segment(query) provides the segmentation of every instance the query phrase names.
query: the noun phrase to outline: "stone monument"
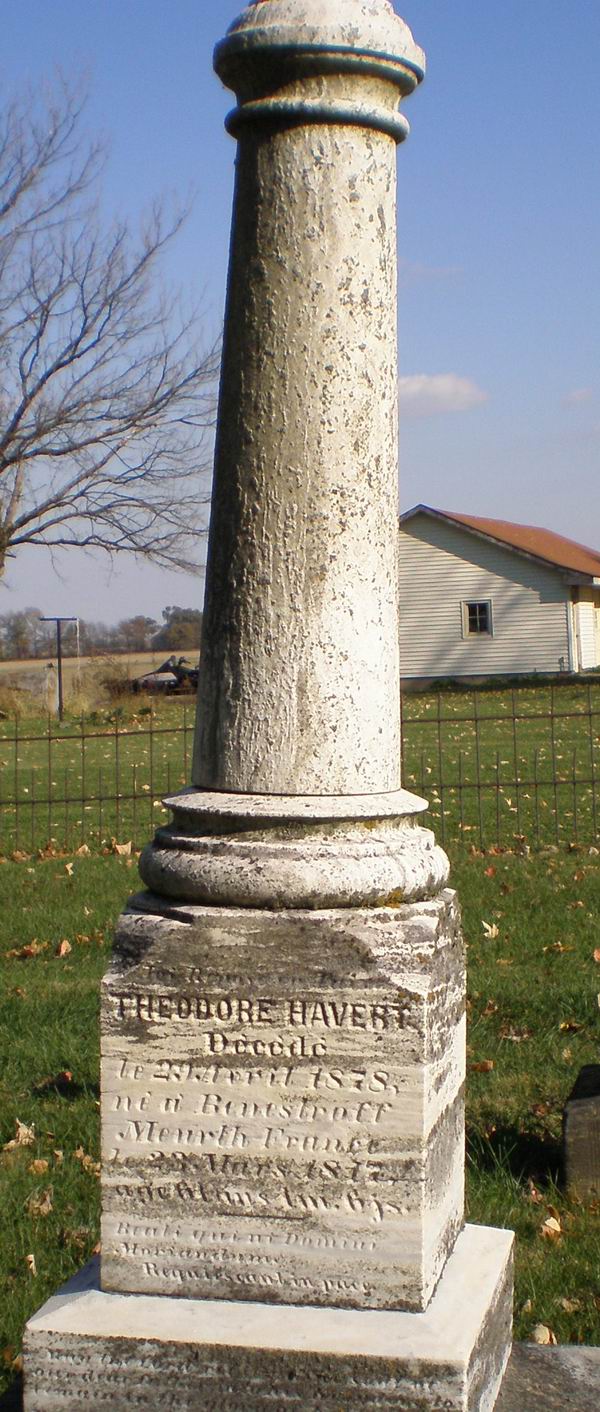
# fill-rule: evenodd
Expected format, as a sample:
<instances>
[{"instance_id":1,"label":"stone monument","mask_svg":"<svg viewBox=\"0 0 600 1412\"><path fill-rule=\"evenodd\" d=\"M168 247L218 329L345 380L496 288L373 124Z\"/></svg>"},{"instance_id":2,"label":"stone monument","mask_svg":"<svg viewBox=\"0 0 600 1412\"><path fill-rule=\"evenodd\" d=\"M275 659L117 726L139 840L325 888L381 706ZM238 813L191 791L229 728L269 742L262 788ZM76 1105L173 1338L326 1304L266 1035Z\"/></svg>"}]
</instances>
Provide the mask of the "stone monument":
<instances>
[{"instance_id":1,"label":"stone monument","mask_svg":"<svg viewBox=\"0 0 600 1412\"><path fill-rule=\"evenodd\" d=\"M102 1029L102 1271L91 1265L29 1323L26 1350L27 1412L69 1412L87 1401L100 1408L261 1409L492 1412L510 1352L512 1236L464 1224L464 957L455 895L446 888L449 864L422 820L427 803L400 788L397 530L396 147L409 130L397 107L424 76L424 56L388 0L254 0L215 50L216 71L238 98L227 123L238 150L193 783L168 802L175 816L142 855L140 870L148 890L132 899L117 928L113 960L104 985Z\"/></svg>"},{"instance_id":2,"label":"stone monument","mask_svg":"<svg viewBox=\"0 0 600 1412\"><path fill-rule=\"evenodd\" d=\"M563 1163L566 1186L570 1195L582 1201L597 1201L600 1197L600 1064L584 1065L579 1074L566 1103L563 1115Z\"/></svg>"}]
</instances>

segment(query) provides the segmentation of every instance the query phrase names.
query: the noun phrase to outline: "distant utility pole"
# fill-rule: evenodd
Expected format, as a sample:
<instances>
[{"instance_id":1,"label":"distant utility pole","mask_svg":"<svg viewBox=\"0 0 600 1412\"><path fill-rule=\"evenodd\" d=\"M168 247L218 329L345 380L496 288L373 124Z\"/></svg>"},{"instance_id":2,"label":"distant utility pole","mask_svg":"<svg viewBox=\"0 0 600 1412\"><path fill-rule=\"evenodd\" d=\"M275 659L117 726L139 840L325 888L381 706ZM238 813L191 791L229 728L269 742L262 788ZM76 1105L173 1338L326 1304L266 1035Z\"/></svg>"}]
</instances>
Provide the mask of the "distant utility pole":
<instances>
[{"instance_id":1,"label":"distant utility pole","mask_svg":"<svg viewBox=\"0 0 600 1412\"><path fill-rule=\"evenodd\" d=\"M57 666L58 690L58 712L59 720L63 721L64 711L63 682L62 673L62 624L67 622L78 622L78 617L72 617L48 616L46 617L40 617L39 621L50 622L54 622L56 626Z\"/></svg>"}]
</instances>

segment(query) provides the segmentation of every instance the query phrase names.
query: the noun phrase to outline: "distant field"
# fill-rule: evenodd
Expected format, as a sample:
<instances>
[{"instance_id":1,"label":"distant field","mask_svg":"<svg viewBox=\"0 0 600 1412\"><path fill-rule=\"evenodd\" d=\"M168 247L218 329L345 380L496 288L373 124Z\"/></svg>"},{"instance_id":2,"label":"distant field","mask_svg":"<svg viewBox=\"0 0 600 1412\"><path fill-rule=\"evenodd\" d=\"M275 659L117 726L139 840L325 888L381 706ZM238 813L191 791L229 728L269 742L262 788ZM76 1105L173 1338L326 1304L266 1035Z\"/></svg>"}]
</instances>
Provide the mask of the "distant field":
<instances>
[{"instance_id":1,"label":"distant field","mask_svg":"<svg viewBox=\"0 0 600 1412\"><path fill-rule=\"evenodd\" d=\"M124 669L133 677L152 670L161 665L170 654L168 650L157 652L130 653L72 657L63 657L63 677L66 689L70 688L79 675L88 669L99 669L111 665ZM25 678L38 677L47 672L49 662L56 662L55 654L43 658L0 661L0 686L26 686ZM195 654L190 650L190 660Z\"/></svg>"}]
</instances>

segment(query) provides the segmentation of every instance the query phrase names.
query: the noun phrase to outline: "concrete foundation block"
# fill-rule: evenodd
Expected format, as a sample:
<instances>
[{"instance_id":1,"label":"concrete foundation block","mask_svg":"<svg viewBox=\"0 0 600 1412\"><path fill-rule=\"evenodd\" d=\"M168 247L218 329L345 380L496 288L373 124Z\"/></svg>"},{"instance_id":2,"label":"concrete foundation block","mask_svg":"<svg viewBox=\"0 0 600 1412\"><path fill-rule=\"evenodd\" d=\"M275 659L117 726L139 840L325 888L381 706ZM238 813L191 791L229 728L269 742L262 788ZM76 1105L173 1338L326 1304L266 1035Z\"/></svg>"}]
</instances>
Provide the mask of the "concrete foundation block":
<instances>
[{"instance_id":1,"label":"concrete foundation block","mask_svg":"<svg viewBox=\"0 0 600 1412\"><path fill-rule=\"evenodd\" d=\"M193 1300L102 1292L95 1261L44 1306L27 1326L25 1412L79 1412L82 1407L123 1412L172 1412L273 1412L341 1412L493 1412L511 1349L512 1235L506 1232L467 1226L460 1236L429 1309L423 1314Z\"/></svg>"}]
</instances>

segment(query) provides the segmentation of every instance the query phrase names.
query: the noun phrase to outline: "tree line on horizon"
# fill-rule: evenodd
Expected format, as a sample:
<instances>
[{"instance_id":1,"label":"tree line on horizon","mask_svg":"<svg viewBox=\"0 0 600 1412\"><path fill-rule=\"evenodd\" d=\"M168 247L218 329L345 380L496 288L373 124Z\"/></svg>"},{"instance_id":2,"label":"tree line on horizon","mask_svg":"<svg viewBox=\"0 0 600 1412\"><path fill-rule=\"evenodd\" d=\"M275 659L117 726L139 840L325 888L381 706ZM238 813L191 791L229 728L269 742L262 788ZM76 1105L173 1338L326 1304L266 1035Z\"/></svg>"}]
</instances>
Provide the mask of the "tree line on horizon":
<instances>
[{"instance_id":1,"label":"tree line on horizon","mask_svg":"<svg viewBox=\"0 0 600 1412\"><path fill-rule=\"evenodd\" d=\"M64 656L76 655L78 645L81 656L88 656L146 652L184 653L199 650L202 619L201 611L170 604L162 610L162 624L145 615L137 615L112 625L79 619L79 645L76 623L63 623L62 645ZM56 633L54 623L41 621L44 612L36 606L0 615L0 660L19 660L52 659L56 654Z\"/></svg>"}]
</instances>

